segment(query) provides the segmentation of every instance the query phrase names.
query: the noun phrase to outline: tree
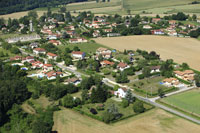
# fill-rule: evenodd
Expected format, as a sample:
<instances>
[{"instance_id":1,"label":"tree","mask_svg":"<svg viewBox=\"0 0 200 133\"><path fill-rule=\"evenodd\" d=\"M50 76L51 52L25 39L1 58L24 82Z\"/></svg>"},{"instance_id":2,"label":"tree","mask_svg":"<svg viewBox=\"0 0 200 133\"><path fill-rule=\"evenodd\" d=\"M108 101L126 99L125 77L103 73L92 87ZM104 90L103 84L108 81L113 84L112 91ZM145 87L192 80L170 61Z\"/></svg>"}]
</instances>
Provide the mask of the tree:
<instances>
[{"instance_id":1,"label":"tree","mask_svg":"<svg viewBox=\"0 0 200 133\"><path fill-rule=\"evenodd\" d=\"M151 75L151 69L148 67L144 67L144 70L143 68L142 72L145 78L146 77L150 77Z\"/></svg>"},{"instance_id":2,"label":"tree","mask_svg":"<svg viewBox=\"0 0 200 133\"><path fill-rule=\"evenodd\" d=\"M65 50L66 53L71 53L71 52L70 48L66 47Z\"/></svg>"},{"instance_id":3,"label":"tree","mask_svg":"<svg viewBox=\"0 0 200 133\"><path fill-rule=\"evenodd\" d=\"M47 17L51 17L52 14L50 6L49 8L48 6Z\"/></svg>"},{"instance_id":4,"label":"tree","mask_svg":"<svg viewBox=\"0 0 200 133\"><path fill-rule=\"evenodd\" d=\"M194 77L195 83L197 87L200 87L200 75L195 75Z\"/></svg>"},{"instance_id":5,"label":"tree","mask_svg":"<svg viewBox=\"0 0 200 133\"><path fill-rule=\"evenodd\" d=\"M102 103L106 101L107 99L107 91L105 90L100 86L96 87L98 88L93 88L91 95L91 99L92 103Z\"/></svg>"},{"instance_id":6,"label":"tree","mask_svg":"<svg viewBox=\"0 0 200 133\"><path fill-rule=\"evenodd\" d=\"M161 98L165 95L163 89L159 88L158 90L158 94L160 97Z\"/></svg>"},{"instance_id":7,"label":"tree","mask_svg":"<svg viewBox=\"0 0 200 133\"><path fill-rule=\"evenodd\" d=\"M70 58L66 58L65 61L65 65L67 65L68 66L73 64L72 59Z\"/></svg>"},{"instance_id":8,"label":"tree","mask_svg":"<svg viewBox=\"0 0 200 133\"><path fill-rule=\"evenodd\" d=\"M74 46L73 51L80 51L80 48L78 46Z\"/></svg>"},{"instance_id":9,"label":"tree","mask_svg":"<svg viewBox=\"0 0 200 133\"><path fill-rule=\"evenodd\" d=\"M128 89L126 93L125 98L128 102L128 104L133 103L135 100L135 96L134 98L130 89Z\"/></svg>"},{"instance_id":10,"label":"tree","mask_svg":"<svg viewBox=\"0 0 200 133\"><path fill-rule=\"evenodd\" d=\"M125 108L129 106L129 104L128 100L124 99L123 98L121 105L122 103L122 107Z\"/></svg>"},{"instance_id":11,"label":"tree","mask_svg":"<svg viewBox=\"0 0 200 133\"><path fill-rule=\"evenodd\" d=\"M88 90L86 89L84 90L83 90L81 95L82 99L83 102L87 101L89 99Z\"/></svg>"},{"instance_id":12,"label":"tree","mask_svg":"<svg viewBox=\"0 0 200 133\"><path fill-rule=\"evenodd\" d=\"M197 15L195 14L193 14L192 19L194 21L196 21L197 17Z\"/></svg>"},{"instance_id":13,"label":"tree","mask_svg":"<svg viewBox=\"0 0 200 133\"><path fill-rule=\"evenodd\" d=\"M182 65L181 65L184 70L189 69L189 65L186 63L182 63Z\"/></svg>"},{"instance_id":14,"label":"tree","mask_svg":"<svg viewBox=\"0 0 200 133\"><path fill-rule=\"evenodd\" d=\"M30 17L32 19L37 19L38 15L36 11L29 11L28 13L28 17Z\"/></svg>"},{"instance_id":15,"label":"tree","mask_svg":"<svg viewBox=\"0 0 200 133\"><path fill-rule=\"evenodd\" d=\"M133 111L136 113L143 113L145 110L143 103L144 102L139 101L136 101L133 105Z\"/></svg>"},{"instance_id":16,"label":"tree","mask_svg":"<svg viewBox=\"0 0 200 133\"><path fill-rule=\"evenodd\" d=\"M73 108L75 104L74 105L74 100L72 96L68 94L69 95L66 95L63 99L63 106L69 108Z\"/></svg>"},{"instance_id":17,"label":"tree","mask_svg":"<svg viewBox=\"0 0 200 133\"><path fill-rule=\"evenodd\" d=\"M65 13L66 11L66 7L61 7L60 10L61 13Z\"/></svg>"}]
</instances>

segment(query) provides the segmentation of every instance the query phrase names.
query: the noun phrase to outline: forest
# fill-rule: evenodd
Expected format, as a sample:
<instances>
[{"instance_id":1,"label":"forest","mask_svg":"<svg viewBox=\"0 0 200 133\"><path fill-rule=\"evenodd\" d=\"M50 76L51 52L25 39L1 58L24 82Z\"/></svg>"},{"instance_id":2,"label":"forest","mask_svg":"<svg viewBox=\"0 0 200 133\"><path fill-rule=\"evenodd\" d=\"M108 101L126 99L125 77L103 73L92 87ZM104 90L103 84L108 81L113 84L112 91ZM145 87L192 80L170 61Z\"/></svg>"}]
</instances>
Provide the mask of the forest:
<instances>
[{"instance_id":1,"label":"forest","mask_svg":"<svg viewBox=\"0 0 200 133\"><path fill-rule=\"evenodd\" d=\"M1 0L0 3L0 15L7 14L15 12L31 10L36 8L45 7L55 7L59 5L67 4L75 2L79 2L88 1L86 0Z\"/></svg>"}]
</instances>

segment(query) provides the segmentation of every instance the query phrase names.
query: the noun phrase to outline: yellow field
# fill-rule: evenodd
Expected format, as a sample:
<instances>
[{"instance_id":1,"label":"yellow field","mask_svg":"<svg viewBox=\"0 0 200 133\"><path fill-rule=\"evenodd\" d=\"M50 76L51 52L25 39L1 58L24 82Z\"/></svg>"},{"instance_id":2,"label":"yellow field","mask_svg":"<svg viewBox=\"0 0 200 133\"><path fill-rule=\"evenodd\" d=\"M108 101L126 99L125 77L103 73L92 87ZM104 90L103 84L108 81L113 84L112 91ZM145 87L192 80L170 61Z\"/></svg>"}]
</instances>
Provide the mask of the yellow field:
<instances>
[{"instance_id":1,"label":"yellow field","mask_svg":"<svg viewBox=\"0 0 200 133\"><path fill-rule=\"evenodd\" d=\"M181 38L173 37L161 36L143 35L141 36L132 36L120 37L104 38L100 38L94 39L96 42L115 49L122 51L125 49L130 49L134 50L139 49L150 51L155 51L160 54L161 58L165 60L168 59L174 59L175 62L180 63L186 62L187 63L193 68L199 70L200 70L200 43L197 39L187 38Z\"/></svg>"},{"instance_id":2,"label":"yellow field","mask_svg":"<svg viewBox=\"0 0 200 133\"><path fill-rule=\"evenodd\" d=\"M9 19L7 18L18 19L22 17L23 17L28 14L29 11L23 11L25 12L20 12L9 14L4 15L0 15L0 18ZM39 17L43 15L44 12L47 12L45 11L37 11L37 13Z\"/></svg>"},{"instance_id":3,"label":"yellow field","mask_svg":"<svg viewBox=\"0 0 200 133\"><path fill-rule=\"evenodd\" d=\"M189 133L187 132L195 133L199 133L200 131L200 126L183 119L168 113L162 110L158 109L154 109L150 111L145 113L119 122L111 125L108 125L88 117L80 114L71 110L65 109L60 111L59 111L54 114L54 124L53 128L54 132L55 130L59 132L60 133Z\"/></svg>"}]
</instances>

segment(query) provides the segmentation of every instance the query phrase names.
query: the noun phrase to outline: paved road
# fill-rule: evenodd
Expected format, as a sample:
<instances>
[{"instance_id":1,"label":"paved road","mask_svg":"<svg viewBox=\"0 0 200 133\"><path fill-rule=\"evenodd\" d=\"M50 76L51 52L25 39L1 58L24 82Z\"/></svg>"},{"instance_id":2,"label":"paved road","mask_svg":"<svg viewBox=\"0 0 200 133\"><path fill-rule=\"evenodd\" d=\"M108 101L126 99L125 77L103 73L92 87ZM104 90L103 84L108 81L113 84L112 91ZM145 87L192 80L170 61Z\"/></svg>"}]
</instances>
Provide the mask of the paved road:
<instances>
[{"instance_id":1,"label":"paved road","mask_svg":"<svg viewBox=\"0 0 200 133\"><path fill-rule=\"evenodd\" d=\"M189 120L194 122L198 124L200 124L200 120L195 119L191 117L177 111L168 107L155 102L155 99L147 98L143 97L138 95L133 92L133 96L143 101L151 104L155 106L165 110L172 113L182 117ZM63 69L71 72L78 76L78 75L83 76L88 76L88 75L78 72L74 70L70 69L67 67L61 64L57 63L56 64L57 66ZM114 87L113 83L116 84L120 85L118 86L124 86L122 85L112 81L112 83L112 84L107 81L111 81L112 80L106 79L104 79L103 82L107 85L111 87ZM171 94L171 95L174 94L182 92L182 91L186 91L187 90L183 90L181 91L180 90L172 93L166 94L167 95L169 96ZM22 49L20 49L22 53L28 55L35 56L34 54L30 54L26 52ZM134 90L129 87L126 87L129 89ZM44 59L46 61L48 60L44 58L41 59ZM160 98L158 96L156 100ZM188 88L191 89L193 88ZM39 58L41 58L40 56Z\"/></svg>"}]
</instances>

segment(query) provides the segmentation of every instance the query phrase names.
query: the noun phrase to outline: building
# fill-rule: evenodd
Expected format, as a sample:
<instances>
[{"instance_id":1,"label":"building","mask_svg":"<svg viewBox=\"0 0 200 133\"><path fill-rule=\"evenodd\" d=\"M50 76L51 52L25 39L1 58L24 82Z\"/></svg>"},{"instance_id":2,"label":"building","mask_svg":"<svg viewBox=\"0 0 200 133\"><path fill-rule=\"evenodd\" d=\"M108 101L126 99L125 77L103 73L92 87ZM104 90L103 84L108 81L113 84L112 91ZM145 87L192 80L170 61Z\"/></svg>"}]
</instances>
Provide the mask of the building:
<instances>
[{"instance_id":1,"label":"building","mask_svg":"<svg viewBox=\"0 0 200 133\"><path fill-rule=\"evenodd\" d=\"M149 25L145 25L144 24L143 29L151 29L153 28Z\"/></svg>"},{"instance_id":2,"label":"building","mask_svg":"<svg viewBox=\"0 0 200 133\"><path fill-rule=\"evenodd\" d=\"M171 31L167 33L169 34L167 35L172 36L177 36L179 34L175 31Z\"/></svg>"},{"instance_id":3,"label":"building","mask_svg":"<svg viewBox=\"0 0 200 133\"><path fill-rule=\"evenodd\" d=\"M46 54L46 50L42 48L35 48L33 51L33 53L37 55L42 54Z\"/></svg>"},{"instance_id":4,"label":"building","mask_svg":"<svg viewBox=\"0 0 200 133\"><path fill-rule=\"evenodd\" d=\"M149 69L151 69L151 73L156 73L160 72L160 70L161 66L153 66Z\"/></svg>"},{"instance_id":5,"label":"building","mask_svg":"<svg viewBox=\"0 0 200 133\"><path fill-rule=\"evenodd\" d=\"M104 32L108 33L112 32L112 29L104 29Z\"/></svg>"},{"instance_id":6,"label":"building","mask_svg":"<svg viewBox=\"0 0 200 133\"><path fill-rule=\"evenodd\" d=\"M57 59L57 55L53 53L48 52L47 55L48 59L51 59L56 60Z\"/></svg>"},{"instance_id":7,"label":"building","mask_svg":"<svg viewBox=\"0 0 200 133\"><path fill-rule=\"evenodd\" d=\"M77 78L73 77L74 78L70 78L65 81L66 83L67 81L67 85L69 83L76 85L80 84L81 82L81 80Z\"/></svg>"},{"instance_id":8,"label":"building","mask_svg":"<svg viewBox=\"0 0 200 133\"><path fill-rule=\"evenodd\" d=\"M60 77L64 74L61 72L49 71L51 72L46 73L45 75L49 81L50 80L56 79L57 76L61 76Z\"/></svg>"},{"instance_id":9,"label":"building","mask_svg":"<svg viewBox=\"0 0 200 133\"><path fill-rule=\"evenodd\" d=\"M11 56L10 61L18 60L22 60L22 57L20 56L14 56L16 57L12 57Z\"/></svg>"},{"instance_id":10,"label":"building","mask_svg":"<svg viewBox=\"0 0 200 133\"><path fill-rule=\"evenodd\" d=\"M151 30L151 33L154 35L163 35L164 33L164 31L160 29L156 30Z\"/></svg>"},{"instance_id":11,"label":"building","mask_svg":"<svg viewBox=\"0 0 200 133\"><path fill-rule=\"evenodd\" d=\"M175 76L181 79L188 81L194 81L194 78L195 74L193 70L186 70L184 71L174 71Z\"/></svg>"},{"instance_id":12,"label":"building","mask_svg":"<svg viewBox=\"0 0 200 133\"><path fill-rule=\"evenodd\" d=\"M35 42L32 43L28 46L31 47L33 49L39 47L39 43Z\"/></svg>"},{"instance_id":13,"label":"building","mask_svg":"<svg viewBox=\"0 0 200 133\"><path fill-rule=\"evenodd\" d=\"M119 33L107 33L107 37L116 37L122 35Z\"/></svg>"},{"instance_id":14,"label":"building","mask_svg":"<svg viewBox=\"0 0 200 133\"><path fill-rule=\"evenodd\" d=\"M156 24L160 21L162 20L159 18L152 18L152 23L155 23Z\"/></svg>"},{"instance_id":15,"label":"building","mask_svg":"<svg viewBox=\"0 0 200 133\"><path fill-rule=\"evenodd\" d=\"M82 38L71 38L73 39L69 39L69 43L81 43L88 42L86 39Z\"/></svg>"},{"instance_id":16,"label":"building","mask_svg":"<svg viewBox=\"0 0 200 133\"><path fill-rule=\"evenodd\" d=\"M62 43L60 41L56 40L50 40L49 43L51 43L55 45L56 46L60 45Z\"/></svg>"},{"instance_id":17,"label":"building","mask_svg":"<svg viewBox=\"0 0 200 133\"><path fill-rule=\"evenodd\" d=\"M102 67L111 66L115 64L114 62L111 62L107 60L103 60L105 61L101 61L100 63Z\"/></svg>"},{"instance_id":18,"label":"building","mask_svg":"<svg viewBox=\"0 0 200 133\"><path fill-rule=\"evenodd\" d=\"M44 64L43 66L43 70L46 72L54 70L53 69L53 68L52 64Z\"/></svg>"},{"instance_id":19,"label":"building","mask_svg":"<svg viewBox=\"0 0 200 133\"><path fill-rule=\"evenodd\" d=\"M43 63L39 61L34 61L30 64L32 64L31 68L33 69L42 68L43 67Z\"/></svg>"},{"instance_id":20,"label":"building","mask_svg":"<svg viewBox=\"0 0 200 133\"><path fill-rule=\"evenodd\" d=\"M127 89L125 88L118 88L118 90L116 91L114 91L114 95L119 97L120 98L125 98L125 97L127 93Z\"/></svg>"},{"instance_id":21,"label":"building","mask_svg":"<svg viewBox=\"0 0 200 133\"><path fill-rule=\"evenodd\" d=\"M35 61L34 57L32 56L28 56L24 58L22 58L22 63L29 62L29 63L33 63L33 61Z\"/></svg>"},{"instance_id":22,"label":"building","mask_svg":"<svg viewBox=\"0 0 200 133\"><path fill-rule=\"evenodd\" d=\"M117 67L120 71L124 71L126 69L131 67L126 64L127 63L120 62L117 66Z\"/></svg>"},{"instance_id":23,"label":"building","mask_svg":"<svg viewBox=\"0 0 200 133\"><path fill-rule=\"evenodd\" d=\"M184 87L184 84L181 84L178 79L174 78L167 78L163 80L163 84L168 87L176 87L181 88L179 87Z\"/></svg>"},{"instance_id":24,"label":"building","mask_svg":"<svg viewBox=\"0 0 200 133\"><path fill-rule=\"evenodd\" d=\"M98 56L101 55L102 55L103 58L108 59L112 57L112 51L106 48L101 47L97 49L96 52L97 57L96 57L98 60Z\"/></svg>"},{"instance_id":25,"label":"building","mask_svg":"<svg viewBox=\"0 0 200 133\"><path fill-rule=\"evenodd\" d=\"M174 20L170 20L168 21L170 25L175 25L176 23L176 21Z\"/></svg>"},{"instance_id":26,"label":"building","mask_svg":"<svg viewBox=\"0 0 200 133\"><path fill-rule=\"evenodd\" d=\"M85 58L85 52L77 51L73 51L72 53L72 57L76 59L81 59L81 60Z\"/></svg>"}]
</instances>

